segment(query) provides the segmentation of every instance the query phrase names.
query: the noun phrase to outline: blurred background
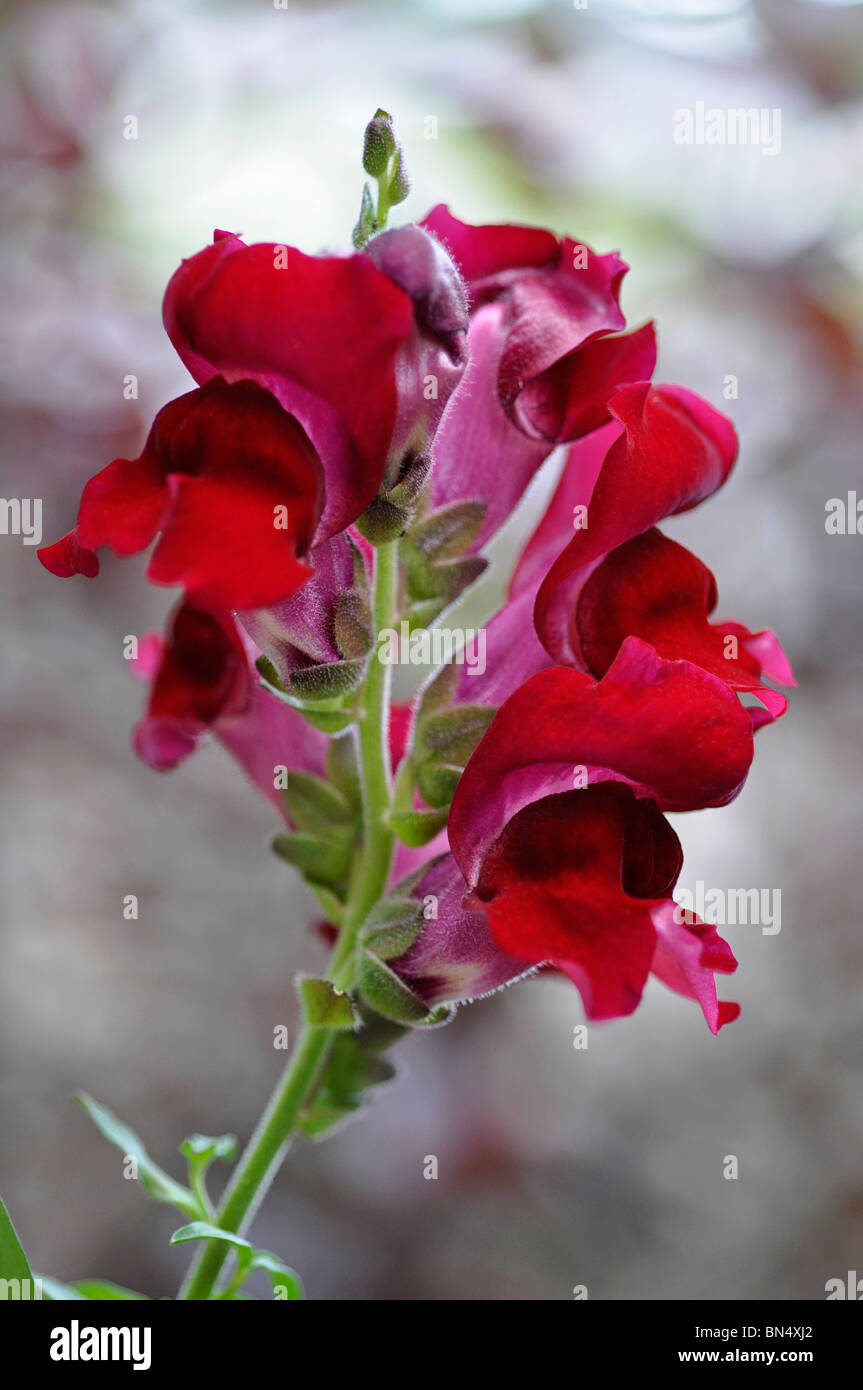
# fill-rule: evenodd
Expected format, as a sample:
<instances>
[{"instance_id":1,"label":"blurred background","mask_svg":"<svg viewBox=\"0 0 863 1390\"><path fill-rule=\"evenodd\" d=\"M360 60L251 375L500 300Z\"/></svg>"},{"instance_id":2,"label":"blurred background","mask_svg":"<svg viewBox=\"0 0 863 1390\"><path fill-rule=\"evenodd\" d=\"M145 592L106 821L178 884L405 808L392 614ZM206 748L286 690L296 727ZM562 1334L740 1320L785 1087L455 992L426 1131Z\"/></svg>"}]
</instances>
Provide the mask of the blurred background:
<instances>
[{"instance_id":1,"label":"blurred background","mask_svg":"<svg viewBox=\"0 0 863 1390\"><path fill-rule=\"evenodd\" d=\"M359 206L361 130L378 104L394 113L414 181L405 219L443 199L465 221L531 220L624 256L632 266L622 299L630 324L656 317L661 351L657 378L695 388L734 417L743 443L738 469L719 496L669 527L718 573L721 615L778 630L801 682L787 719L761 733L749 785L729 809L675 819L687 855L681 883L781 891L781 933L728 927L741 969L721 990L744 1006L740 1020L712 1039L695 1007L652 983L633 1018L590 1028L587 1051L572 1047L580 997L564 980L539 978L461 1011L451 1027L402 1044L400 1080L377 1096L372 1112L321 1146L298 1145L256 1223L256 1240L299 1268L314 1299L569 1300L577 1284L599 1299L823 1299L825 1280L863 1269L863 936L860 917L862 536L825 534L825 502L859 488L863 399L863 4L818 0L402 0L395 4L149 0L3 3L0 333L4 496L43 498L46 542L71 526L83 482L116 455L135 456L155 409L191 384L160 327L160 294L174 267L221 228L310 250L345 247ZM179 1221L121 1178L121 1162L71 1099L88 1090L139 1129L154 1156L180 1176L176 1145L191 1131L249 1133L280 1068L272 1028L296 1023L295 972L322 966L310 898L266 847L274 817L214 744L169 777L138 765L128 742L143 697L123 658L123 637L159 625L172 599L141 584L142 564L105 561L100 582L58 581L41 570L32 547L2 535L3 935L0 1184L35 1269L66 1279L98 1274L158 1296L173 1295L188 1259L166 1240ZM781 111L781 148L677 145L673 112L698 103ZM496 545L497 568L471 603L491 602L547 485L541 482ZM123 920L124 895L139 896L139 920ZM425 1156L438 1157L439 1179L423 1179ZM739 1179L723 1178L725 1156L738 1157ZM139 399L123 399L127 375L138 377Z\"/></svg>"}]
</instances>

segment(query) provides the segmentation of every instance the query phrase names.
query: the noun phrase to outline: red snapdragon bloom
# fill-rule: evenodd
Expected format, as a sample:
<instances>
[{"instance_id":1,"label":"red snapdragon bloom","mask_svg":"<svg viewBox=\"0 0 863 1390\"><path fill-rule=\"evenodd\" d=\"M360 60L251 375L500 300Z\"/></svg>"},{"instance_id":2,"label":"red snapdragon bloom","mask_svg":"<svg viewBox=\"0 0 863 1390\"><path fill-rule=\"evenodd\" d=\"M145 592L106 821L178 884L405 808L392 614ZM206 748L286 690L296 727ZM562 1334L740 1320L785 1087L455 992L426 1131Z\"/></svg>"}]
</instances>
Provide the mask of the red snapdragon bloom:
<instances>
[{"instance_id":1,"label":"red snapdragon bloom","mask_svg":"<svg viewBox=\"0 0 863 1390\"><path fill-rule=\"evenodd\" d=\"M648 644L629 636L601 682L565 667L550 667L531 678L503 704L471 758L456 790L448 825L450 844L468 890L463 907L484 914L492 940L505 956L531 966L551 961L579 986L589 1017L603 1018L629 1013L637 1004L659 951L660 975L700 1001L713 1031L734 1014L716 1004L713 971L733 968L733 958L713 932L696 923L689 936L674 920L671 894L682 863L679 842L661 812L725 804L736 795L748 772L753 750L751 722L745 709L722 681L686 661L664 662Z\"/></svg>"},{"instance_id":2,"label":"red snapdragon bloom","mask_svg":"<svg viewBox=\"0 0 863 1390\"><path fill-rule=\"evenodd\" d=\"M643 382L622 386L609 403L615 421L574 446L548 511L522 554L510 591L515 597L539 588L535 611L537 631L550 655L601 678L627 636L639 636L666 658L684 658L715 674L735 690L755 694L762 703L750 712L756 726L780 716L787 706L786 697L764 684L763 677L794 685L791 668L775 636L767 630L754 633L737 622L709 623L718 596L715 577L693 554L655 529L657 520L692 508L722 485L733 467L738 447L732 423L690 391ZM586 526L573 520L578 508L585 508Z\"/></svg>"},{"instance_id":3,"label":"red snapdragon bloom","mask_svg":"<svg viewBox=\"0 0 863 1390\"><path fill-rule=\"evenodd\" d=\"M60 576L98 573L97 549L107 546L123 557L144 549L161 533L147 573L155 584L182 584L191 603L217 610L266 608L289 597L313 572L300 560L313 543L319 544L357 520L385 481L399 482L404 455L424 452L463 369L467 331L466 291L441 245L417 226L386 233L372 255L311 257L285 246L246 245L232 235L218 232L215 244L182 263L165 292L164 317L169 336L200 387L162 409L138 460L116 460L86 485L75 531L39 553L44 566ZM431 373L438 387L431 401L423 385Z\"/></svg>"},{"instance_id":4,"label":"red snapdragon bloom","mask_svg":"<svg viewBox=\"0 0 863 1390\"><path fill-rule=\"evenodd\" d=\"M422 223L444 243L464 276L470 296L469 366L439 428L434 446L435 464L429 489L432 510L463 500L483 502L487 511L470 548L479 551L512 511L534 473L558 443L582 437L609 420L608 400L619 383L649 377L655 365L656 345L651 324L622 336L625 320L619 306L620 286L628 267L615 253L600 255L582 245L537 228L516 226L468 226L438 205Z\"/></svg>"},{"instance_id":5,"label":"red snapdragon bloom","mask_svg":"<svg viewBox=\"0 0 863 1390\"><path fill-rule=\"evenodd\" d=\"M311 573L299 558L310 546L322 507L322 475L319 459L302 428L263 387L249 380L230 384L218 377L165 406L158 414L141 455L135 460L117 459L88 482L83 493L76 528L62 540L38 552L44 566L61 577L98 574L97 550L105 545L123 557L145 550L159 533L147 575L156 584L182 585L191 603L216 610L267 605L295 590Z\"/></svg>"}]
</instances>

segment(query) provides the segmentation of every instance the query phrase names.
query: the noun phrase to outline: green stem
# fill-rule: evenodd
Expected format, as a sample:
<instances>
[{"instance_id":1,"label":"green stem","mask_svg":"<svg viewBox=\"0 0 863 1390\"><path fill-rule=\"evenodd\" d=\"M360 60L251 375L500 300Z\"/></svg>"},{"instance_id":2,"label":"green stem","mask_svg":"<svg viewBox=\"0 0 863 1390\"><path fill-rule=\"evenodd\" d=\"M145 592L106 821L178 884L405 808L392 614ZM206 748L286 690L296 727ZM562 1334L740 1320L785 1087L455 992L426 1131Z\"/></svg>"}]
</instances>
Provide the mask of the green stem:
<instances>
[{"instance_id":1,"label":"green stem","mask_svg":"<svg viewBox=\"0 0 863 1390\"><path fill-rule=\"evenodd\" d=\"M377 634L392 623L397 577L397 542L389 542L376 550L374 585L374 622L376 638L363 691L359 729L360 765L364 807L364 838L362 859L346 906L344 923L330 963L328 978L340 988L350 988L354 969L354 949L359 928L386 888L393 848L393 835L385 821L390 805L390 764L386 720L389 692L389 665L377 660ZM246 1230L282 1163L303 1108L318 1081L335 1035L333 1030L305 1027L293 1054L226 1188L214 1223L222 1229L239 1234ZM202 1302L210 1298L229 1250L226 1241L208 1241L193 1263L178 1297Z\"/></svg>"},{"instance_id":2,"label":"green stem","mask_svg":"<svg viewBox=\"0 0 863 1390\"><path fill-rule=\"evenodd\" d=\"M362 861L346 908L344 923L331 966L331 977L338 988L349 988L352 982L356 936L359 928L385 891L391 865L394 837L386 819L391 805L391 778L387 715L389 702L390 666L377 658L377 635L393 622L398 566L398 544L393 541L379 546L375 553L373 625L376 636L361 702L359 726L359 750L364 812L364 836Z\"/></svg>"}]
</instances>

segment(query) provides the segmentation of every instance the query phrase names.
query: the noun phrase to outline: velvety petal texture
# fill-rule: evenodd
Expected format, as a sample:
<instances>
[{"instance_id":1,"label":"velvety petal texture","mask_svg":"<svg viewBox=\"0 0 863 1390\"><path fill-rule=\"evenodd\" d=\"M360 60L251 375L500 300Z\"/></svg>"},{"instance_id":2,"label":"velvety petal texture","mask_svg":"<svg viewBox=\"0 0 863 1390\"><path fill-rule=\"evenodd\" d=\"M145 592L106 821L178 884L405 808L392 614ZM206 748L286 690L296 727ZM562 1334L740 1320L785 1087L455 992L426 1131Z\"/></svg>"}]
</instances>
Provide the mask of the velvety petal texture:
<instances>
[{"instance_id":1,"label":"velvety petal texture","mask_svg":"<svg viewBox=\"0 0 863 1390\"><path fill-rule=\"evenodd\" d=\"M144 550L160 534L148 568L148 578L160 585L182 585L191 603L216 610L271 604L295 591L311 573L299 557L308 549L318 521L322 499L320 462L303 430L270 393L249 380L231 385L216 377L205 386L176 399L159 412L138 460L116 460L85 485L75 530L58 543L38 551L44 567L64 578L76 572L93 576L98 570L97 550L106 546L122 557Z\"/></svg>"},{"instance_id":2,"label":"velvety petal texture","mask_svg":"<svg viewBox=\"0 0 863 1390\"><path fill-rule=\"evenodd\" d=\"M408 390L414 391L420 333L410 294L367 255L311 257L292 247L269 244L245 245L238 237L221 233L213 245L184 261L168 285L163 308L165 325L174 346L199 384L218 374L229 380L252 379L266 387L301 423L319 452L324 475L324 506L316 541L328 538L356 520L378 492L395 432L401 405L399 375L409 374ZM454 352L459 330L451 309L436 301L432 277L438 264L430 254L423 266L415 249L413 258L388 244L379 257L397 269L416 293L425 318L439 310L437 333ZM448 347L435 336L434 346L444 353Z\"/></svg>"},{"instance_id":3,"label":"velvety petal texture","mask_svg":"<svg viewBox=\"0 0 863 1390\"><path fill-rule=\"evenodd\" d=\"M603 459L588 505L587 525L579 527L551 568L540 589L536 609L537 631L553 658L584 667L583 657L574 645L570 619L579 591L591 572L611 550L654 526L661 518L687 510L712 494L726 479L736 459L737 442L733 424L697 396L680 388L640 382L622 386L611 399L610 411L624 428Z\"/></svg>"},{"instance_id":4,"label":"velvety petal texture","mask_svg":"<svg viewBox=\"0 0 863 1390\"><path fill-rule=\"evenodd\" d=\"M474 885L489 846L516 812L542 796L573 789L577 770L582 768L590 786L609 779L628 783L639 796L650 796L664 810L686 810L726 804L737 794L749 770L753 753L752 725L747 712L724 682L686 661L663 661L651 647L633 636L625 641L616 659L601 681L566 667L550 667L529 679L501 707L471 758L455 792L449 819L450 846L469 884Z\"/></svg>"},{"instance_id":5,"label":"velvety petal texture","mask_svg":"<svg viewBox=\"0 0 863 1390\"><path fill-rule=\"evenodd\" d=\"M576 439L608 421L608 398L622 382L650 377L657 353L652 326L621 336L625 321L619 305L620 284L628 266L615 254L599 255L582 244L558 239L540 229L509 226L468 226L440 206L433 209L422 224L446 245L467 283L471 309L468 370L446 413L435 441L430 500L434 509L465 500L483 503L487 512L470 548L478 552L510 514L536 470L559 442Z\"/></svg>"}]
</instances>

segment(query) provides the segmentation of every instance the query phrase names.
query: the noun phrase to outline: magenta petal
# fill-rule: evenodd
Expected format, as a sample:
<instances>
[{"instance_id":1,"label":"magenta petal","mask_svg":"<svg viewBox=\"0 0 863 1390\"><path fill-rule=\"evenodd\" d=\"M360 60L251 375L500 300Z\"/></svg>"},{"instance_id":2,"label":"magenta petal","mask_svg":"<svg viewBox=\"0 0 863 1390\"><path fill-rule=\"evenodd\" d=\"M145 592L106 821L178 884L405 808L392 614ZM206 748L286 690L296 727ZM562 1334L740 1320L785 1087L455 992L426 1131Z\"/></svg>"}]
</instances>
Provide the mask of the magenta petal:
<instances>
[{"instance_id":1,"label":"magenta petal","mask_svg":"<svg viewBox=\"0 0 863 1390\"><path fill-rule=\"evenodd\" d=\"M444 1001L467 1000L490 992L527 973L524 963L507 956L493 941L484 912L467 910L461 905L467 886L452 856L445 855L433 863L412 890L412 896L425 905L427 916L417 939L404 955L390 962L391 966L431 1008Z\"/></svg>"},{"instance_id":2,"label":"magenta petal","mask_svg":"<svg viewBox=\"0 0 863 1390\"><path fill-rule=\"evenodd\" d=\"M699 1003L711 1032L716 1034L723 1025L737 1017L740 1011L738 1004L718 1002L714 972L732 973L738 966L729 946L717 933L715 928L697 919L690 924L683 920L683 911L673 903L669 902L653 909L652 918L657 935L657 944L650 971L672 990Z\"/></svg>"},{"instance_id":3,"label":"magenta petal","mask_svg":"<svg viewBox=\"0 0 863 1390\"><path fill-rule=\"evenodd\" d=\"M461 501L479 501L487 508L482 526L471 547L474 553L480 551L508 517L551 448L547 441L530 440L510 421L500 406L496 385L505 321L505 309L498 303L480 309L472 320L469 338L470 356L466 372L439 426L434 446L434 466L430 483L430 511Z\"/></svg>"},{"instance_id":4,"label":"magenta petal","mask_svg":"<svg viewBox=\"0 0 863 1390\"><path fill-rule=\"evenodd\" d=\"M287 600L269 608L244 611L238 615L242 625L260 649L269 659L284 680L297 670L310 665L335 662L342 658L335 640L334 622L336 605L340 595L349 592L354 584L355 564L359 559L359 550L346 531L312 548L304 559L314 572L311 578Z\"/></svg>"}]
</instances>

